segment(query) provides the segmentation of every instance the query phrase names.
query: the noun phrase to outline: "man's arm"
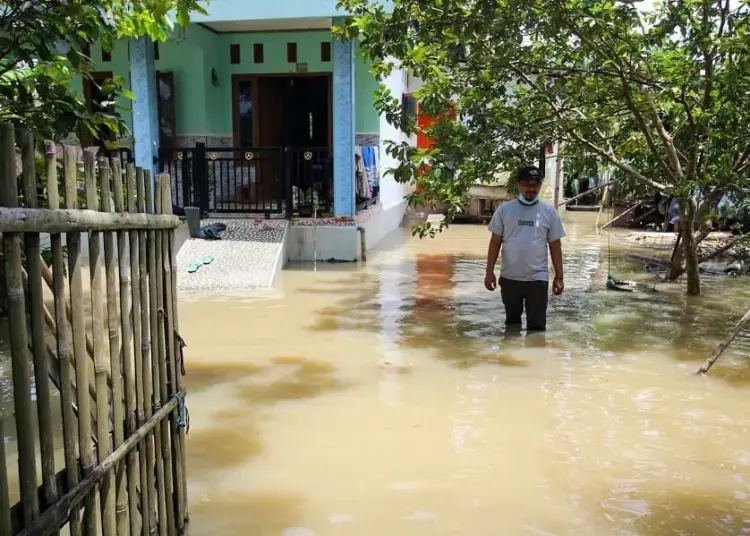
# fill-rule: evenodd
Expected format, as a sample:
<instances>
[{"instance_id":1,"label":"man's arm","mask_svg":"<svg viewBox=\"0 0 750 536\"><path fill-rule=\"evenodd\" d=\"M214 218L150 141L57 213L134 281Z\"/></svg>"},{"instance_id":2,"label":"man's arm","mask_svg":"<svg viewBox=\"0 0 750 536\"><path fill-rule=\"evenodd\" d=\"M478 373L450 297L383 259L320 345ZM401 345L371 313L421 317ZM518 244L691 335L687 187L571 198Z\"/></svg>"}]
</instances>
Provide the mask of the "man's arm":
<instances>
[{"instance_id":1,"label":"man's arm","mask_svg":"<svg viewBox=\"0 0 750 536\"><path fill-rule=\"evenodd\" d=\"M561 240L560 239L549 242L549 251L555 274L555 279L563 279L563 264L562 249Z\"/></svg>"},{"instance_id":2,"label":"man's arm","mask_svg":"<svg viewBox=\"0 0 750 536\"><path fill-rule=\"evenodd\" d=\"M488 248L487 259L486 272L487 274L494 273L494 269L497 261L502 244L503 239L502 236L492 233Z\"/></svg>"}]
</instances>

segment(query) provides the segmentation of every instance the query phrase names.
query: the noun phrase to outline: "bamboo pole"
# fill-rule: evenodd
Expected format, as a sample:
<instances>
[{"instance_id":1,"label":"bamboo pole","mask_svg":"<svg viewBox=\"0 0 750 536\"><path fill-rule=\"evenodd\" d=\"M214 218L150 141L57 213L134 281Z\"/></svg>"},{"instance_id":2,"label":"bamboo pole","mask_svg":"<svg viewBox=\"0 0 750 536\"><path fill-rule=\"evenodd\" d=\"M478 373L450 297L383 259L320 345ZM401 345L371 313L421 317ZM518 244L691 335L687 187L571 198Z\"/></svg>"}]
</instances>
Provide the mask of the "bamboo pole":
<instances>
[{"instance_id":1,"label":"bamboo pole","mask_svg":"<svg viewBox=\"0 0 750 536\"><path fill-rule=\"evenodd\" d=\"M46 347L44 322L46 309L43 300L41 273L40 238L39 233L27 233L25 236L31 328L32 350L36 391L42 479L45 501L47 506L53 504L57 499L54 437L52 419L52 403ZM32 133L24 129L21 135L23 178L27 207L38 208L37 184L35 160L35 141Z\"/></svg>"},{"instance_id":2,"label":"bamboo pole","mask_svg":"<svg viewBox=\"0 0 750 536\"><path fill-rule=\"evenodd\" d=\"M156 328L157 354L158 358L155 363L155 380L154 384L155 398L158 408L168 400L167 355L165 334L164 301L164 288L165 284L164 269L164 252L165 236L162 231L155 231L155 263L154 270L156 291L152 303L156 302ZM175 525L173 465L170 436L170 424L169 419L164 419L161 423L161 455L162 479L164 483L164 495L163 508L164 516L162 516L167 528L166 532L171 536L176 536ZM163 201L164 193L163 176L159 175L156 181L155 212L161 214L163 210Z\"/></svg>"},{"instance_id":3,"label":"bamboo pole","mask_svg":"<svg viewBox=\"0 0 750 536\"><path fill-rule=\"evenodd\" d=\"M122 332L122 359L125 381L125 439L130 437L136 432L137 414L135 375L133 361L133 334L131 322L131 307L132 301L130 253L128 231L118 231L118 250L120 293L120 316ZM127 470L130 536L138 536L138 516L137 505L139 500L137 485L137 453L135 449L129 452L127 462ZM113 157L115 210L120 213L128 209L123 196L123 178L119 159Z\"/></svg>"},{"instance_id":4,"label":"bamboo pole","mask_svg":"<svg viewBox=\"0 0 750 536\"><path fill-rule=\"evenodd\" d=\"M105 261L106 271L107 316L108 323L111 379L112 391L114 428L113 449L119 447L124 440L123 376L122 372L120 332L121 326L118 310L117 296L118 286L115 269L115 232L106 232L104 236ZM126 485L126 465L124 461L116 467L115 477L116 499L116 534L126 535L129 531L128 499ZM101 188L103 212L112 212L111 178L107 159L101 161L102 177ZM119 160L113 158L113 166L112 173L116 175L120 174ZM118 189L116 180L113 188Z\"/></svg>"},{"instance_id":5,"label":"bamboo pole","mask_svg":"<svg viewBox=\"0 0 750 536\"><path fill-rule=\"evenodd\" d=\"M19 480L24 524L28 525L39 515L33 422L33 412L30 394L31 386L31 368L29 359L25 299L22 275L21 246L21 235L14 233L4 233L2 237L5 278L8 300L8 317L13 383L14 403L17 433ZM2 159L0 166L0 205L7 207L16 207L18 203L18 187L16 175L15 142L14 126L10 123L1 123L0 128L0 152Z\"/></svg>"},{"instance_id":6,"label":"bamboo pole","mask_svg":"<svg viewBox=\"0 0 750 536\"><path fill-rule=\"evenodd\" d=\"M71 387L73 383L69 335L65 322L66 291L62 239L61 234L51 234L51 240L53 281L52 287L56 325L55 334L57 346L57 355L60 379L60 393L62 412L63 437L67 491L71 490L79 481L78 470L75 430L77 425L73 407L74 403L74 394ZM46 151L48 194L48 207L53 210L58 209L60 205L58 190L57 163L54 143L50 142ZM70 536L78 536L82 534L81 520L78 508L70 509ZM75 149L71 147L64 147L65 166L70 160L75 166Z\"/></svg>"},{"instance_id":7,"label":"bamboo pole","mask_svg":"<svg viewBox=\"0 0 750 536\"><path fill-rule=\"evenodd\" d=\"M147 421L130 437L98 466L94 469L88 477L83 480L74 488L61 497L55 505L48 509L29 526L15 536L36 536L47 533L60 525L66 517L68 511L80 502L82 498L86 496L95 489L96 484L118 463L149 433L151 433L160 421L168 416L177 406L178 402L177 398L173 398Z\"/></svg>"},{"instance_id":8,"label":"bamboo pole","mask_svg":"<svg viewBox=\"0 0 750 536\"><path fill-rule=\"evenodd\" d=\"M729 335L716 346L711 355L697 372L697 374L706 374L714 364L721 356L731 344L748 322L750 322L750 310L748 310L740 320L735 325Z\"/></svg>"},{"instance_id":9,"label":"bamboo pole","mask_svg":"<svg viewBox=\"0 0 750 536\"><path fill-rule=\"evenodd\" d=\"M8 488L7 466L5 446L5 427L4 425L5 417L4 413L0 413L0 534L12 535L11 511Z\"/></svg>"},{"instance_id":10,"label":"bamboo pole","mask_svg":"<svg viewBox=\"0 0 750 536\"><path fill-rule=\"evenodd\" d=\"M168 241L168 253L165 272L171 279L171 286L167 286L168 296L167 302L168 336L171 349L169 354L170 376L170 397L175 397L179 393L184 393L182 378L185 368L181 350L178 350L176 340L179 331L177 295L177 277L174 271L177 253L175 231L167 231ZM180 417L177 410L172 415L173 445L175 468L175 477L178 503L177 508L178 517L177 524L178 530L181 534L188 520L187 499L187 484L186 479L187 473L185 447L186 433L184 423L180 423ZM171 178L165 182L166 193L164 199L164 213L172 215L173 211L171 200ZM179 359L179 369L177 365Z\"/></svg>"},{"instance_id":11,"label":"bamboo pole","mask_svg":"<svg viewBox=\"0 0 750 536\"><path fill-rule=\"evenodd\" d=\"M41 262L41 271L42 277L50 290L53 290L54 285L54 281L52 272L45 262ZM94 356L93 343L88 333L86 335L86 349L89 356L93 363ZM70 303L66 302L65 306L65 310L68 320L72 322L72 311ZM108 383L111 387L111 377L108 370ZM67 292L67 289L63 288L63 290ZM63 326L65 322L63 318Z\"/></svg>"},{"instance_id":12,"label":"bamboo pole","mask_svg":"<svg viewBox=\"0 0 750 536\"><path fill-rule=\"evenodd\" d=\"M145 262L145 251L141 260L141 251L146 247L141 242L141 231L130 231L132 287L133 306L131 319L134 329L134 362L138 419L137 426L142 426L145 421L145 406L149 404L145 397L144 387L146 383L143 376L143 320L144 308L147 313L147 303L141 301L141 293L143 285L142 278L146 277L145 270L141 271L141 264ZM151 517L149 508L150 480L154 475L147 470L147 451L149 443L144 439L139 445L140 490L141 534L149 534L151 530ZM138 186L138 172L135 167L131 165L128 170L128 208L130 213L137 213L143 197L142 188ZM142 169L140 173L142 178Z\"/></svg>"},{"instance_id":13,"label":"bamboo pole","mask_svg":"<svg viewBox=\"0 0 750 536\"><path fill-rule=\"evenodd\" d=\"M50 233L96 231L109 231L125 229L133 229L138 230L178 228L180 219L175 216L159 216L144 214L136 214L102 213L89 210L62 210L51 211L44 209L18 208L0 207L0 232L43 232Z\"/></svg>"},{"instance_id":14,"label":"bamboo pole","mask_svg":"<svg viewBox=\"0 0 750 536\"><path fill-rule=\"evenodd\" d=\"M109 390L107 382L107 371L109 367L107 362L103 303L106 298L104 287L105 283L104 264L101 241L103 237L100 231L91 231L89 235L89 251L91 291L92 337L94 349L94 358L95 382L97 397L96 407L97 415L97 452L99 460L105 459L110 453L109 430ZM103 203L100 199L99 192L100 182L109 181L109 169L99 169L99 178L96 174L95 152L86 149L84 153L84 169L86 180L87 209L98 211ZM108 473L103 476L100 486L100 495L99 500L102 511L102 536L114 536L116 531L115 518L115 498L112 474Z\"/></svg>"},{"instance_id":15,"label":"bamboo pole","mask_svg":"<svg viewBox=\"0 0 750 536\"><path fill-rule=\"evenodd\" d=\"M52 316L45 304L42 305L44 320L52 333L56 333L58 332L56 320ZM92 400L95 404L97 399L95 386L89 383L88 390ZM28 277L25 271L23 272L24 284L28 284ZM68 357L70 364L75 365L75 359L71 357ZM55 354L55 361L57 361L57 357ZM92 418L96 416L92 416Z\"/></svg>"},{"instance_id":16,"label":"bamboo pole","mask_svg":"<svg viewBox=\"0 0 750 536\"><path fill-rule=\"evenodd\" d=\"M147 235L149 282L149 313L151 338L150 342L153 408L157 410L161 407L160 386L160 360L158 326L158 313L159 309L158 296L159 273L157 273L158 262L157 258L159 245L156 231L148 230ZM165 471L165 461L163 457L164 438L161 432L162 426L168 422L164 420L154 433L154 450L157 486L157 507L159 532L161 536L167 536L166 494ZM144 170L144 181L146 196L146 211L154 214L154 192L150 172Z\"/></svg>"},{"instance_id":17,"label":"bamboo pole","mask_svg":"<svg viewBox=\"0 0 750 536\"><path fill-rule=\"evenodd\" d=\"M162 271L164 276L163 289L164 304L162 310L165 324L159 332L166 336L165 355L163 366L163 388L167 390L161 394L164 400L174 395L176 391L176 361L173 313L173 300L171 254L172 231L165 231L163 239ZM171 477L173 481L176 522L177 533L182 533L184 526L184 501L185 493L182 476L183 472L178 421L178 413L174 412L171 416L171 441L173 469ZM172 210L171 205L170 178L169 174L160 174L157 179L157 183L161 189L161 198L160 213L165 214L170 214Z\"/></svg>"},{"instance_id":18,"label":"bamboo pole","mask_svg":"<svg viewBox=\"0 0 750 536\"><path fill-rule=\"evenodd\" d=\"M72 326L73 352L76 358L75 365L79 414L79 444L82 475L84 479L89 476L94 467L94 453L91 438L92 433L91 420L85 416L91 415L91 406L87 392L89 384L88 360L84 357L86 353L86 331L83 313L84 306L81 253L81 235L78 231L67 234L71 306L73 315ZM78 204L77 193L77 175L75 150L65 151L65 161L66 205L68 209L75 210ZM84 534L95 534L97 525L95 508L96 500L95 493L91 492L84 500L83 530Z\"/></svg>"},{"instance_id":19,"label":"bamboo pole","mask_svg":"<svg viewBox=\"0 0 750 536\"><path fill-rule=\"evenodd\" d=\"M150 240L152 233L147 231L139 231L139 244L141 312L142 374L144 398L144 413L147 421L153 413L153 384L151 342L151 305L149 297L149 288L155 272L150 271L154 241ZM151 523L148 527L151 532L156 522L157 505L156 484L154 477L156 469L154 434L150 433L146 437L146 457L149 488L149 509L148 513ZM153 202L150 175L146 169L138 168L136 173L139 212L147 213Z\"/></svg>"}]
</instances>

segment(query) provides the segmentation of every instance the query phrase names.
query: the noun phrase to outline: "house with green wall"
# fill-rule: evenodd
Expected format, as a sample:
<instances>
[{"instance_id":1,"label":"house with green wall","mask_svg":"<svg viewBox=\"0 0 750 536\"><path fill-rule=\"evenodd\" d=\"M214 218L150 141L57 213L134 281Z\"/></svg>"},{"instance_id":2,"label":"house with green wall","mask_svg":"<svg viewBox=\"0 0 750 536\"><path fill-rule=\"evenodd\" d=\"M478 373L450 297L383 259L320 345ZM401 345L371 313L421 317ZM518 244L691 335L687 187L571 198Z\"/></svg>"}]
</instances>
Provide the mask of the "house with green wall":
<instances>
[{"instance_id":1,"label":"house with green wall","mask_svg":"<svg viewBox=\"0 0 750 536\"><path fill-rule=\"evenodd\" d=\"M145 39L118 42L110 52L92 44L91 56L96 65L93 79L77 82L92 108L97 106L97 84L109 77L122 76L135 99L118 103L128 109L123 118L130 131L117 141L129 148L137 166L171 174L174 207L200 206L201 213L229 217L255 215L285 218L297 223L311 216L335 218L335 227L348 227L346 238L337 237L331 241L334 258L355 258L358 245L355 229L367 225L369 249L402 223L409 186L398 183L385 173L393 164L383 147L386 140L414 142L380 116L374 106L374 93L381 82L410 106L409 76L399 70L380 82L371 74L366 60L359 53L357 42L333 39L331 28L345 13L338 9L335 0L278 0L268 3L233 0L214 0L207 6L208 14L196 15L186 28L177 28L166 42L155 43ZM306 239L291 258L309 258ZM88 143L103 145L112 140L104 134Z\"/></svg>"}]
</instances>

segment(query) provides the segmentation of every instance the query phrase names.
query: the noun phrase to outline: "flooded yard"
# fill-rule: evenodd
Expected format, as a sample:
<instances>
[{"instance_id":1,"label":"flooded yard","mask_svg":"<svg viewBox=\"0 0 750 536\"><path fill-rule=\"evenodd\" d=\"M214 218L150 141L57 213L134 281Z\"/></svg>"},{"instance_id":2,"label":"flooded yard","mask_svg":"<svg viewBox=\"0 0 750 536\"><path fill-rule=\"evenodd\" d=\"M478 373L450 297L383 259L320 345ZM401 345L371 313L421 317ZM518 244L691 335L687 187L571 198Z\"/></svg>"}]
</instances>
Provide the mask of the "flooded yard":
<instances>
[{"instance_id":1,"label":"flooded yard","mask_svg":"<svg viewBox=\"0 0 750 536\"><path fill-rule=\"evenodd\" d=\"M680 285L656 285L657 293L618 293L604 290L609 265L614 276L654 284L652 276L624 260L625 242L613 231L609 256L609 235L595 233L591 214L565 215L569 235L564 242L566 294L551 298L547 334L504 334L501 296L484 291L483 280L488 234L484 226L455 226L434 240L395 235L363 265L291 266L280 275L276 292L262 295L181 295L180 329L188 345L185 351L190 422L188 441L190 536L573 535L733 535L750 533L750 448L748 444L750 384L750 344L741 338L704 378L692 374L748 306L750 279L726 277L704 278L704 297L688 301ZM5 324L0 339L0 410L13 410ZM6 426L11 502L17 501L15 425L9 417ZM55 465L63 467L62 451Z\"/></svg>"},{"instance_id":2,"label":"flooded yard","mask_svg":"<svg viewBox=\"0 0 750 536\"><path fill-rule=\"evenodd\" d=\"M290 267L280 275L277 292L268 296L223 296L210 301L185 294L180 310L180 328L186 339L188 403L190 414L188 453L191 535L325 536L512 535L736 535L750 532L750 412L750 365L745 356L750 346L740 342L703 378L692 374L746 308L750 297L750 280L729 278L704 279L704 297L687 301L680 286L657 286L658 293L618 293L604 290L608 261L607 234L596 235L589 215L567 215L564 248L567 293L551 298L548 333L529 337L504 335L501 295L486 292L482 285L488 234L483 226L456 226L434 240L397 236L361 266L319 264L315 273L310 266ZM622 259L621 250L612 253L612 274L618 277L653 281Z\"/></svg>"}]
</instances>

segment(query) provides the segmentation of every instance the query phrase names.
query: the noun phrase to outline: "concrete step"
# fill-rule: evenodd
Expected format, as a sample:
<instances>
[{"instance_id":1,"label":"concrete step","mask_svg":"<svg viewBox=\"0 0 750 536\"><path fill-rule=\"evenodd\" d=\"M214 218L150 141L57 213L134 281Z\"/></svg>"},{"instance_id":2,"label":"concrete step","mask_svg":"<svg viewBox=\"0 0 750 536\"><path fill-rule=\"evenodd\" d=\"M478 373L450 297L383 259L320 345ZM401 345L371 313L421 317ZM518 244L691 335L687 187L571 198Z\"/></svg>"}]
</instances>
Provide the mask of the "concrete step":
<instances>
[{"instance_id":1,"label":"concrete step","mask_svg":"<svg viewBox=\"0 0 750 536\"><path fill-rule=\"evenodd\" d=\"M285 220L235 219L208 219L201 222L202 227L215 223L224 223L227 227L220 240L188 239L177 254L178 288L183 291L206 291L233 292L273 288L276 275L283 267L285 260L285 243L289 222ZM216 257L211 264L203 265L194 273L189 273L188 268L192 262L199 262L208 254Z\"/></svg>"}]
</instances>

